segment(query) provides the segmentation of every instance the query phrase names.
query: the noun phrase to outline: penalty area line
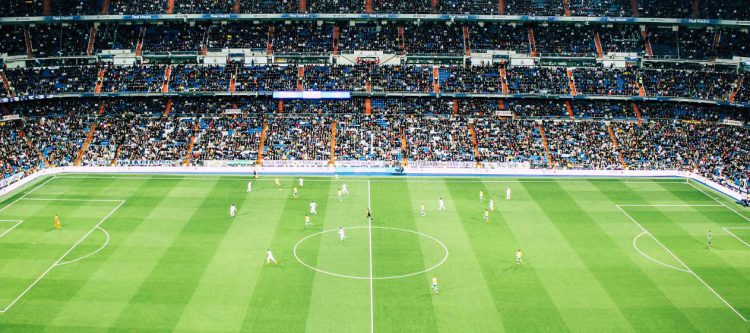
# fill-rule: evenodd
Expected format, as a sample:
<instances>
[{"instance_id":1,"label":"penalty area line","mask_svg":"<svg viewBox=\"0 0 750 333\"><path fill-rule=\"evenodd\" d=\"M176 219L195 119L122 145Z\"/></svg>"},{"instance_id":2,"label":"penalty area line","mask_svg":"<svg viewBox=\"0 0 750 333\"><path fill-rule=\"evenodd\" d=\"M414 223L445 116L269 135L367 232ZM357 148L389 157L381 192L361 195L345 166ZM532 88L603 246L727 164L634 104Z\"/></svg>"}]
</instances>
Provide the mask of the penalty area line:
<instances>
[{"instance_id":1,"label":"penalty area line","mask_svg":"<svg viewBox=\"0 0 750 333\"><path fill-rule=\"evenodd\" d=\"M127 202L124 200L118 200L119 204L113 209L82 237L74 244L58 259L38 277L18 296L9 304L4 309L0 310L0 313L6 313L38 283L51 271L56 267L62 265L69 263L71 262L62 263L66 256L67 256L81 243L92 234L94 230L101 229L101 225L105 222Z\"/></svg>"},{"instance_id":2,"label":"penalty area line","mask_svg":"<svg viewBox=\"0 0 750 333\"><path fill-rule=\"evenodd\" d=\"M643 233L647 234L669 254L687 270L687 273L691 274L723 303L737 315L741 319L745 322L749 320L733 306L722 296L678 257L633 217L622 208L619 204L614 206L623 213L628 219L634 223L641 229Z\"/></svg>"}]
</instances>

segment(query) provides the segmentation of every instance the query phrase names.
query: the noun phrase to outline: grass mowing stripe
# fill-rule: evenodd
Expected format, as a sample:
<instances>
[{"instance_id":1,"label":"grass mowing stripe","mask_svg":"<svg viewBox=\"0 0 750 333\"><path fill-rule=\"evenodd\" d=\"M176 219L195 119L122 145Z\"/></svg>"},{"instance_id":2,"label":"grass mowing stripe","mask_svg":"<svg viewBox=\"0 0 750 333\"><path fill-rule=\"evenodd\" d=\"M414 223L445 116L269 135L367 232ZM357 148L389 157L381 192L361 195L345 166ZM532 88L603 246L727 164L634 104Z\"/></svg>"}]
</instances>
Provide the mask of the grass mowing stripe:
<instances>
[{"instance_id":1,"label":"grass mowing stripe","mask_svg":"<svg viewBox=\"0 0 750 333\"><path fill-rule=\"evenodd\" d=\"M488 284L484 277L472 243L464 228L459 212L464 211L473 205L464 205L463 198L452 191L452 187L469 188L477 188L480 184L434 182L430 183L416 182L412 179L408 181L411 200L414 204L412 208L418 231L432 236L447 243L450 252L448 260L433 271L424 275L424 284L428 286L433 275L439 279L440 294L432 297L435 315L438 319L438 328L443 332L472 331L485 332L489 331L498 332L506 331L502 319L503 314L496 306ZM437 261L442 252L431 239L419 238L424 256L425 267L432 267ZM446 197L448 211L438 211L434 209L439 195ZM421 203L431 208L423 218L419 212ZM492 251L487 251L484 255L488 255ZM476 204L475 195L472 203Z\"/></svg>"},{"instance_id":2,"label":"grass mowing stripe","mask_svg":"<svg viewBox=\"0 0 750 333\"><path fill-rule=\"evenodd\" d=\"M296 262L292 254L295 243L308 234L304 229L304 216L309 202L307 198L327 198L330 192L330 182L323 182L315 186L301 189L301 199L293 199L292 194L290 182L287 180L282 183L289 188L279 191L272 204L280 206L282 212L277 224L270 247L279 263L278 265L269 265L263 268L259 276L242 324L242 331L263 332L303 332L306 328L315 273ZM316 260L319 247L319 237L309 242L312 261ZM320 200L318 209L320 213L318 219L323 219L328 209L326 201ZM267 207L273 207L270 202Z\"/></svg>"},{"instance_id":3,"label":"grass mowing stripe","mask_svg":"<svg viewBox=\"0 0 750 333\"><path fill-rule=\"evenodd\" d=\"M504 185L502 190L496 190L499 186L493 183L490 188L480 180L477 185L446 183L456 207L463 207L457 211L462 229L468 239L472 254L479 266L477 270L482 274L483 280L506 329L510 331L547 331L552 328L561 332L567 331L567 325L536 274L533 266L518 267L513 260L513 256L518 247L525 248L524 240L518 239L500 212L507 203L499 199L504 195ZM494 200L496 211L490 212L490 224L485 224L482 219L482 212L489 207L489 200ZM479 189L485 193L485 198L481 203L478 199Z\"/></svg>"},{"instance_id":4,"label":"grass mowing stripe","mask_svg":"<svg viewBox=\"0 0 750 333\"><path fill-rule=\"evenodd\" d=\"M63 266L54 268L43 278L5 314L0 316L0 327L7 328L12 331L16 331L16 325L25 326L27 320L33 319L33 322L41 326L53 326L51 322L59 312L63 309L86 282L93 266L72 265L68 267ZM55 201L42 201L27 202L21 201L13 205L20 205L12 209L21 209L29 220L35 215L41 214L49 219L50 223L56 211L61 211ZM90 196L95 197L107 191L106 186L111 184L106 180L98 187L91 189ZM69 228L74 228L77 223L66 216L79 215L62 215L64 232ZM43 207L56 207L52 209L42 209L38 210L23 208L25 206L35 206L44 203ZM35 193L47 196L45 189L51 182L42 187L35 189ZM94 217L98 221L113 208L111 207L104 207L100 216ZM85 204L77 208L70 208L80 212L83 216L90 215L84 210ZM111 222L120 213L119 209L107 222ZM26 224L27 231L33 230L31 224ZM69 249L73 245L72 241L70 244L66 244L65 249ZM75 206L68 202L65 206ZM49 181L57 181L49 177ZM74 187L68 189L73 192ZM94 262L93 267L97 266Z\"/></svg>"},{"instance_id":5,"label":"grass mowing stripe","mask_svg":"<svg viewBox=\"0 0 750 333\"><path fill-rule=\"evenodd\" d=\"M205 261L209 259L215 249L215 240L223 234L226 226L219 223L206 223L206 221L216 221L217 216L227 216L228 206L225 202L226 190L219 183L193 182L187 180L179 182L177 187L169 193L159 207L150 212L148 223L143 223L124 243L139 260L133 268L132 279L138 285L137 289L127 288L130 298L127 305L113 324L113 331L150 329L163 330L173 329L205 266Z\"/></svg>"},{"instance_id":6,"label":"grass mowing stripe","mask_svg":"<svg viewBox=\"0 0 750 333\"><path fill-rule=\"evenodd\" d=\"M739 331L740 327L750 327L744 322L715 295L691 274L692 281L688 283L681 283L679 289L675 291L677 297L675 303L679 302L679 308L697 329L701 331ZM689 261L684 259L684 253L678 249L685 247L685 233L677 223L688 223L684 219L678 222L674 220L662 210L669 208L628 207L627 213L633 217L689 267L694 268ZM675 196L671 195L666 197L660 196L659 201L653 202L650 197L652 192L634 191L631 196L631 200L642 203L654 202L658 203L662 200L675 201ZM695 251L706 252L705 243L696 243L689 240L687 247ZM670 290L679 276L667 281L662 288ZM700 278L715 288L709 279L699 273ZM737 296L747 292L736 290ZM616 194L608 193L613 198L617 198ZM683 274L678 271L673 274ZM722 297L727 298L723 293ZM678 212L685 209L679 209ZM716 209L712 207L708 209Z\"/></svg>"},{"instance_id":7,"label":"grass mowing stripe","mask_svg":"<svg viewBox=\"0 0 750 333\"><path fill-rule=\"evenodd\" d=\"M602 315L608 316L624 325L621 329L632 330L643 330L659 323L642 317L643 313L639 312L637 299L647 300L650 295L647 289L623 288L635 281L643 282L647 288L649 280L641 275L640 270L635 270L626 266L630 262L588 213L574 201L568 191L576 189L574 185L564 188L555 182L542 186L531 184L523 184L526 189L539 206L555 228L570 246L574 254L580 261L587 272L594 280L593 284L599 286L606 295L608 306L603 310ZM634 298L632 294L640 292L644 294ZM586 208L593 209L593 203Z\"/></svg>"},{"instance_id":8,"label":"grass mowing stripe","mask_svg":"<svg viewBox=\"0 0 750 333\"><path fill-rule=\"evenodd\" d=\"M315 233L326 230L335 230L341 227L360 227L355 229L346 229L346 240L342 242L336 232L326 232L317 236L319 240L316 262L318 268L335 273L369 277L369 244L367 222L364 213L368 206L368 190L366 182L332 182L326 197L318 198L316 202L324 202L325 215L312 216L314 225L307 233ZM314 276L306 327L306 332L370 332L370 300L369 279L353 279L334 276L318 272ZM340 203L336 196L336 192L342 183L346 183L350 195L345 195ZM320 182L308 182L305 186L304 196L308 188L319 186ZM306 248L306 243L301 243L299 249L303 252ZM305 197L304 204L309 203L309 198ZM309 257L302 253L304 261Z\"/></svg>"},{"instance_id":9,"label":"grass mowing stripe","mask_svg":"<svg viewBox=\"0 0 750 333\"><path fill-rule=\"evenodd\" d=\"M395 279L374 281L374 332L414 332L418 331L435 332L438 328L429 287L424 278L411 277ZM414 242L414 238L389 231L373 228L372 232L373 260L374 276L397 275L404 271L404 267L424 269L424 260L419 242ZM392 227L416 230L412 206L413 206L406 179L398 182L371 181L371 201L373 216L373 226Z\"/></svg>"},{"instance_id":10,"label":"grass mowing stripe","mask_svg":"<svg viewBox=\"0 0 750 333\"><path fill-rule=\"evenodd\" d=\"M188 304L184 310L175 329L177 331L213 332L240 331L249 301L255 289L256 283L263 269L263 255L271 242L282 212L278 209L268 209L279 193L271 183L263 184L254 184L253 193L246 193L246 184L249 179L226 182L234 185L230 190L234 202L238 203L239 210L217 248Z\"/></svg>"},{"instance_id":11,"label":"grass mowing stripe","mask_svg":"<svg viewBox=\"0 0 750 333\"><path fill-rule=\"evenodd\" d=\"M591 264L592 270L600 279L622 311L639 331L647 328L687 330L691 331L696 329L683 313L653 278L663 278L662 274L654 274L643 266L643 258L633 246L633 239L643 231L636 226L615 207L621 197L619 193L628 186L619 180L610 182L593 182L579 184L574 188L568 184L559 184L561 188L568 190L569 195L567 199L572 199L587 215L581 220L597 224L598 228L593 228L604 242L609 241L608 250L596 255L601 257ZM682 276L680 272L670 270L662 273L667 273L666 278L675 282L684 283L689 281L690 276ZM663 270L663 267L653 266L648 262L645 267ZM618 274L611 274L614 269Z\"/></svg>"}]
</instances>

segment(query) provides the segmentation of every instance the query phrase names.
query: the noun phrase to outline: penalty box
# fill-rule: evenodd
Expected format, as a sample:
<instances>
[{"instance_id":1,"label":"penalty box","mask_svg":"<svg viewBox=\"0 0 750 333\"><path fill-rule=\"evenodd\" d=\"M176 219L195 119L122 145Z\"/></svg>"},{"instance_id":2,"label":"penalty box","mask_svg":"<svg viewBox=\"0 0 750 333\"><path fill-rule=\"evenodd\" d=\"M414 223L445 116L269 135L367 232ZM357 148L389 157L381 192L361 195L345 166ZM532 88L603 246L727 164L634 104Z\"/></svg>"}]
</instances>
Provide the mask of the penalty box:
<instances>
[{"instance_id":1,"label":"penalty box","mask_svg":"<svg viewBox=\"0 0 750 333\"><path fill-rule=\"evenodd\" d=\"M54 268L80 254L75 249L83 242L124 204L124 200L98 200L55 198L37 198L23 197L0 209L0 282L0 313L6 312L21 299ZM58 230L54 228L54 217L56 213L60 216L62 228ZM92 247L101 249L99 245ZM87 253L80 253L81 257Z\"/></svg>"}]
</instances>

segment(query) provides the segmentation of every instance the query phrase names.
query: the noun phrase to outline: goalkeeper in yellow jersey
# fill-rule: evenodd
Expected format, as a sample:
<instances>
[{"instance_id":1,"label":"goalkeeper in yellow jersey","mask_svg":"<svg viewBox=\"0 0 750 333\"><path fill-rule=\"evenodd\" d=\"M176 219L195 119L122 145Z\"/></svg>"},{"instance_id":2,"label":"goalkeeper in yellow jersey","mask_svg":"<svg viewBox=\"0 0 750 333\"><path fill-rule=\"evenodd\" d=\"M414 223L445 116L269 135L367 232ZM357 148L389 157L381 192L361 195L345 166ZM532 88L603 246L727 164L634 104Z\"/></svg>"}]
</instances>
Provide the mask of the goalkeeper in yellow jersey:
<instances>
[{"instance_id":1,"label":"goalkeeper in yellow jersey","mask_svg":"<svg viewBox=\"0 0 750 333\"><path fill-rule=\"evenodd\" d=\"M61 224L60 219L58 214L56 214L54 220L54 228L59 230L60 228L61 230Z\"/></svg>"}]
</instances>

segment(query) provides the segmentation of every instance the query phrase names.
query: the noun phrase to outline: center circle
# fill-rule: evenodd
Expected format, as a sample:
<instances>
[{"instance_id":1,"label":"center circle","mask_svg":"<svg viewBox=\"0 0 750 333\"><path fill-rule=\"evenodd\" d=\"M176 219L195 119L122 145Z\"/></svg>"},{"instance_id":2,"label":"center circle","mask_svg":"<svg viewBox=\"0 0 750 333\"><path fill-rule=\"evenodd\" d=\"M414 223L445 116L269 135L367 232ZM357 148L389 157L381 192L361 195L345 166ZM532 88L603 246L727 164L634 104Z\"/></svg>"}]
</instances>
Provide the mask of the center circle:
<instances>
[{"instance_id":1,"label":"center circle","mask_svg":"<svg viewBox=\"0 0 750 333\"><path fill-rule=\"evenodd\" d=\"M412 230L391 227L373 226L355 226L345 228L346 240L342 242L339 238L338 229L331 229L322 231L306 236L296 243L293 249L294 257L299 263L308 268L321 273L344 278L367 280L383 280L410 277L431 271L441 265L448 259L449 251L445 244L432 236ZM399 251L388 258L384 258L382 266L391 262L395 265L403 266L409 259L402 256L408 256L408 250L402 249L403 245L419 248L421 252L424 245L431 253L424 253L435 258L426 258L435 262L425 269L425 260L421 261L420 269L399 268L391 270L405 269L404 271L392 272L386 267L386 273L392 274L376 275L372 271L370 256L374 262L379 260L372 248L369 237L373 237L368 228L376 229L378 233L385 232L395 232L384 239L395 244L387 244L387 250ZM330 268L322 267L319 260L314 263L309 259L304 258L305 244L317 237L321 237L316 255L320 256L322 251L331 254L331 258L325 258L329 264L333 263L346 266L349 258L341 257L343 251L350 251L343 255L357 256L358 251L364 259L359 261L353 260L360 268L358 272L346 272L347 267ZM346 242L346 246L357 246L354 250L350 247L337 250L327 248L323 241L328 243L341 243ZM407 238L408 243L398 244L403 238ZM359 242L352 245L351 242ZM436 250L430 250L431 246ZM329 247L337 246L333 244Z\"/></svg>"}]
</instances>

